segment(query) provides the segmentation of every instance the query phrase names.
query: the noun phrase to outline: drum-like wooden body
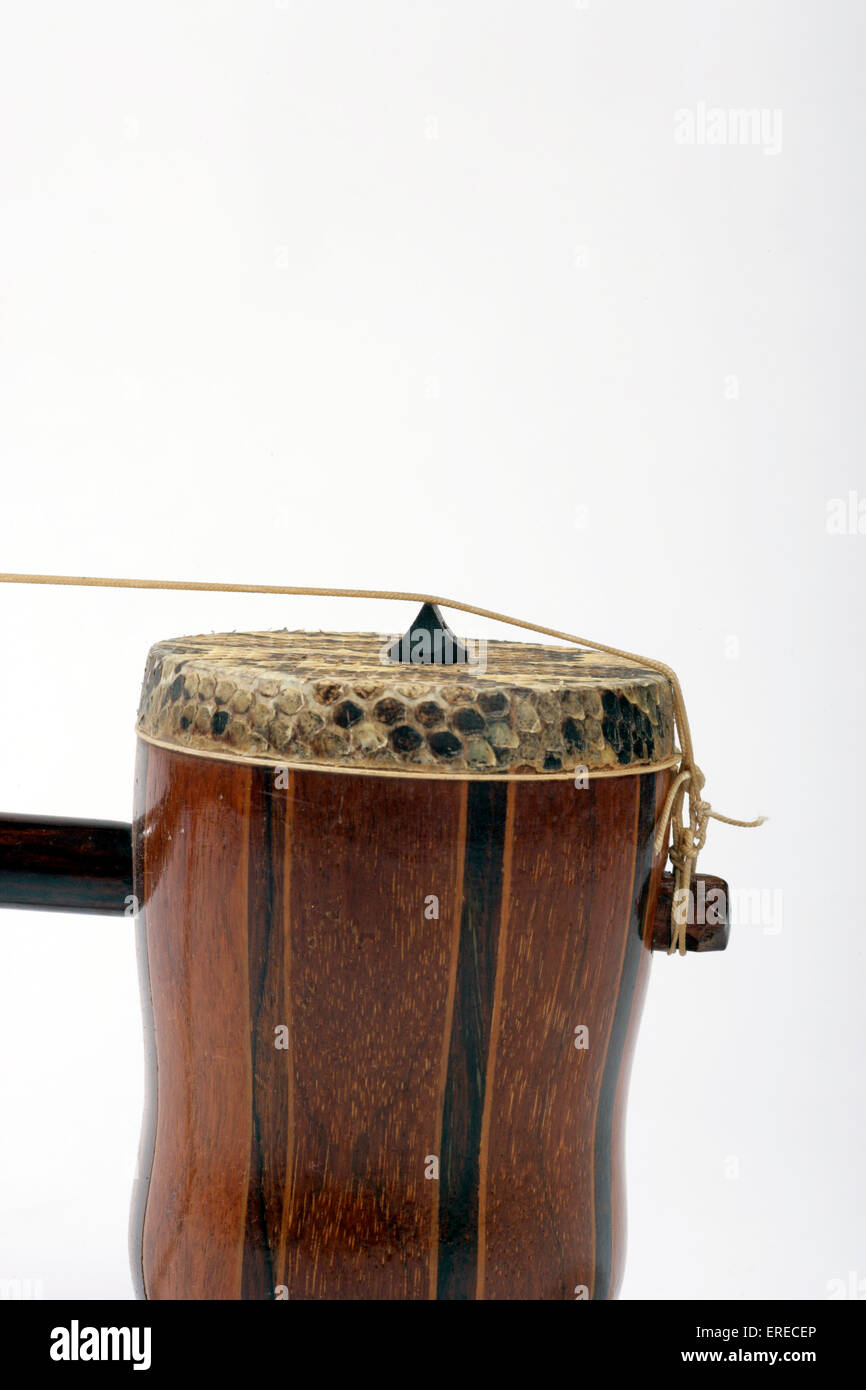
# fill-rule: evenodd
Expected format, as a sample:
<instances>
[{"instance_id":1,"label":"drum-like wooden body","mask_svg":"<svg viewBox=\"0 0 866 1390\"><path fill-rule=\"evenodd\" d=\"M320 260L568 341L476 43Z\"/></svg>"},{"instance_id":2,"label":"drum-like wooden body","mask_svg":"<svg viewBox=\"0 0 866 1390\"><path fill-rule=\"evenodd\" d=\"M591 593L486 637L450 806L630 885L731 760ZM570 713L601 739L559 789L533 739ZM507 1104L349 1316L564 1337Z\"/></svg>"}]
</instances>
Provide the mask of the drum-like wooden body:
<instances>
[{"instance_id":1,"label":"drum-like wooden body","mask_svg":"<svg viewBox=\"0 0 866 1390\"><path fill-rule=\"evenodd\" d=\"M490 780L292 770L180 752L140 742L134 835L140 962L148 1044L148 1101L132 1227L133 1263L140 1295L152 1299L603 1299L616 1296L624 1257L623 1120L630 1061L650 962L649 938L662 863L653 859L652 832L671 777L667 770L594 778L582 789L567 780Z\"/></svg>"}]
</instances>

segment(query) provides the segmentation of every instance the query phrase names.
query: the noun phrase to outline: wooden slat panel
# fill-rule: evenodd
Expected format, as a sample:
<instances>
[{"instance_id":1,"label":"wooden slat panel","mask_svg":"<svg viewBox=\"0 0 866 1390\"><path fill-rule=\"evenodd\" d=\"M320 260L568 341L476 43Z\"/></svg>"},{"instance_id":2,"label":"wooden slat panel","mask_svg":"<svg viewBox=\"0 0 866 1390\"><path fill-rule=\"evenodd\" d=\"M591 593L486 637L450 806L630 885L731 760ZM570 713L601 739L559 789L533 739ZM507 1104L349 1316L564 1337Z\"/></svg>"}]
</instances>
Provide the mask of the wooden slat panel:
<instances>
[{"instance_id":1,"label":"wooden slat panel","mask_svg":"<svg viewBox=\"0 0 866 1390\"><path fill-rule=\"evenodd\" d=\"M249 767L174 755L151 748L148 766L144 861L147 944L157 1047L158 1084L156 1148L144 1222L143 1259L146 1292L149 1298L240 1298L251 1137L251 1088L249 994L246 924L248 885L247 825L249 820L251 773Z\"/></svg>"},{"instance_id":2,"label":"wooden slat panel","mask_svg":"<svg viewBox=\"0 0 866 1390\"><path fill-rule=\"evenodd\" d=\"M586 789L527 782L516 787L506 940L500 952L501 1006L497 1020L495 1067L488 1080L489 1134L486 1176L484 1282L477 1294L488 1299L573 1299L577 1285L593 1286L595 1205L593 1118L598 1102L625 947L625 925L629 921L637 830L639 778L590 783ZM581 1024L590 1030L587 1050L575 1048L575 1028Z\"/></svg>"},{"instance_id":3,"label":"wooden slat panel","mask_svg":"<svg viewBox=\"0 0 866 1390\"><path fill-rule=\"evenodd\" d=\"M291 930L292 990L291 1054L294 1067L294 1167L287 1231L287 1281L291 1298L425 1298L429 1295L436 1182L424 1178L425 1158L433 1153L442 1105L440 1058L449 1012L454 937L459 926L465 784L438 785L433 813L430 784L298 773L295 778ZM439 897L439 920L424 917L427 895Z\"/></svg>"},{"instance_id":4,"label":"wooden slat panel","mask_svg":"<svg viewBox=\"0 0 866 1390\"><path fill-rule=\"evenodd\" d=\"M651 966L653 914L648 905L654 900L666 856L663 851L654 861L652 839L670 781L670 773L641 777L638 822L638 839L630 919L599 1103L595 1118L596 1257L593 1299L615 1298L622 1278L625 1257L626 1205L624 1141L625 1109L632 1058Z\"/></svg>"}]
</instances>

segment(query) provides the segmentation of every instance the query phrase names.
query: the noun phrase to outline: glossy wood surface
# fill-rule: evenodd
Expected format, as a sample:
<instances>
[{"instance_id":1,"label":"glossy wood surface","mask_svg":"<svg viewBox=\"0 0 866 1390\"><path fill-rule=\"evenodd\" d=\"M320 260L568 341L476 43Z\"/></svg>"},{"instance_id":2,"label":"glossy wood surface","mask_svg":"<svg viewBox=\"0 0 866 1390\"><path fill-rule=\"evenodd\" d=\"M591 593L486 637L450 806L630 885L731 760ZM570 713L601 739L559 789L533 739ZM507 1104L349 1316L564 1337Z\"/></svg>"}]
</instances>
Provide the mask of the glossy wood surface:
<instances>
[{"instance_id":1,"label":"glossy wood surface","mask_svg":"<svg viewBox=\"0 0 866 1390\"><path fill-rule=\"evenodd\" d=\"M0 816L0 907L5 907L132 916L132 860L130 824L5 814Z\"/></svg>"},{"instance_id":2,"label":"glossy wood surface","mask_svg":"<svg viewBox=\"0 0 866 1390\"><path fill-rule=\"evenodd\" d=\"M564 781L490 782L291 772L286 787L275 786L275 769L187 755L140 744L134 831L142 994L149 1047L149 1094L132 1228L132 1252L140 1296L165 1299L566 1299L615 1297L623 1265L623 1121L628 1072L646 982L661 861L652 862L652 831L670 779L667 773L593 781L582 791ZM274 1046L284 1025L289 1047Z\"/></svg>"}]
</instances>

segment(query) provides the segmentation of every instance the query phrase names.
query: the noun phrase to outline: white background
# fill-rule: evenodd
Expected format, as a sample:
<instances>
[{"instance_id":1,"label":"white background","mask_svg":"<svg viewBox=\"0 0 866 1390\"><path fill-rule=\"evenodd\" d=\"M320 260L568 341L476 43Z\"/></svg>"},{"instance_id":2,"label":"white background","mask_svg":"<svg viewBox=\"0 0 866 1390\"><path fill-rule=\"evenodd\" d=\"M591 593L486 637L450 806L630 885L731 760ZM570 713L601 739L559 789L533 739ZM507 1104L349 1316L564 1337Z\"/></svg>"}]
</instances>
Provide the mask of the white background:
<instances>
[{"instance_id":1,"label":"white background","mask_svg":"<svg viewBox=\"0 0 866 1390\"><path fill-rule=\"evenodd\" d=\"M655 960L629 1103L629 1250L624 1298L827 1297L837 1280L866 1279L862 857L864 534L828 534L828 502L866 488L863 445L864 13L860 5L792 0L397 3L43 1L3 5L0 55L0 437L3 570L430 589L668 659L681 672L710 800L733 815L770 814L762 831L713 828L702 865L771 905L736 927L726 955ZM46 1297L130 1297L125 1229L142 1101L142 1055L131 925L116 919L0 913L2 1107L0 1277L41 1279ZM1 587L0 806L9 811L130 819L137 693L149 644L179 633L273 626L400 630L411 616L408 605ZM781 146L678 144L675 112L700 106L781 112ZM458 619L456 630L481 636L490 626Z\"/></svg>"}]
</instances>

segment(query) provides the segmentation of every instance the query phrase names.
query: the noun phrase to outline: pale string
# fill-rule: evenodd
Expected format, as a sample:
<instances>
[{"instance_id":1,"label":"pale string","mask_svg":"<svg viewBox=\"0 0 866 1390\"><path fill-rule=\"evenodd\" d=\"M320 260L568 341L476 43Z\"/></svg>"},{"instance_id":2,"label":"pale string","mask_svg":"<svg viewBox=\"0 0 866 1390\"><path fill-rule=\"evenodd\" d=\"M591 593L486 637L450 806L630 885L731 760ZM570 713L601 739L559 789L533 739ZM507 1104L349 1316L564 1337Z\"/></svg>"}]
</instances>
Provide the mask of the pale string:
<instances>
[{"instance_id":1,"label":"pale string","mask_svg":"<svg viewBox=\"0 0 866 1390\"><path fill-rule=\"evenodd\" d=\"M765 822L764 816L746 822L717 813L701 796L706 778L695 760L690 726L679 681L673 669L659 661L575 635L451 599L416 592L223 583L198 581L174 581L0 573L0 583L245 593L296 596L375 599L428 603L460 611L623 658L662 674L669 680L673 691L675 719L681 745L681 763L663 807L654 842L655 854L661 853L670 823L673 835L668 854L674 869L674 889L669 953L686 953L687 904L692 877L706 838L708 822L711 818L744 828L753 828ZM683 820L683 801L688 796L688 820Z\"/></svg>"}]
</instances>

